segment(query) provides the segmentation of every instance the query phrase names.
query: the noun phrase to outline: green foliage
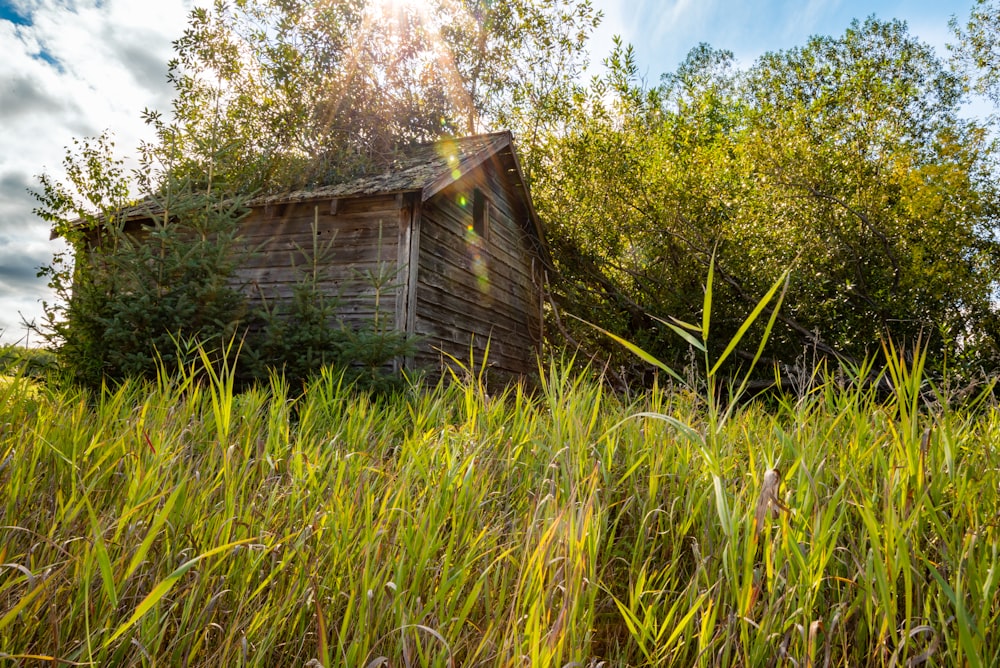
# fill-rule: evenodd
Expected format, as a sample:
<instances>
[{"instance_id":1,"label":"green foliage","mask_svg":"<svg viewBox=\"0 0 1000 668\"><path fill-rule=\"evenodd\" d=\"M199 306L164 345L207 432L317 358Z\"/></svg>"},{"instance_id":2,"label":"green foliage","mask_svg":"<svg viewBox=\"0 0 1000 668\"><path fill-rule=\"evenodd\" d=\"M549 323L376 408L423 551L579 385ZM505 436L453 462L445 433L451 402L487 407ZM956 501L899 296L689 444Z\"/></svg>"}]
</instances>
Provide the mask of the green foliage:
<instances>
[{"instance_id":1,"label":"green foliage","mask_svg":"<svg viewBox=\"0 0 1000 668\"><path fill-rule=\"evenodd\" d=\"M79 298L92 301L87 305L100 313L101 337L107 348L104 376L119 379L126 376L155 376L158 356L171 368L177 365L177 342L192 338L219 350L239 332L248 308L246 299L234 284L234 273L240 259L236 246L238 222L248 212L239 200L223 200L218 196L189 191L170 194L164 204L165 212L133 237L123 231L112 242L112 248L99 247L86 256L86 276Z\"/></svg>"},{"instance_id":2,"label":"green foliage","mask_svg":"<svg viewBox=\"0 0 1000 668\"><path fill-rule=\"evenodd\" d=\"M957 17L953 16L949 25L958 42L948 48L952 50L954 65L967 79L975 92L989 97L995 105L1000 104L1000 33L997 28L1000 24L1000 8L994 0L976 0L964 25L960 23Z\"/></svg>"},{"instance_id":3,"label":"green foliage","mask_svg":"<svg viewBox=\"0 0 1000 668\"><path fill-rule=\"evenodd\" d=\"M568 102L572 83L583 67L585 41L601 17L587 1L521 0L500 3L481 0L450 0L394 5L346 0L319 3L302 0L247 0L235 3L217 1L211 9L195 8L183 36L176 41L169 77L175 91L169 134L179 142L175 171L184 176L198 176L212 162L221 178L250 190L275 190L336 181L392 160L398 148L412 142L477 131L493 126L533 133L552 125ZM161 121L157 112L146 112L150 121Z\"/></svg>"},{"instance_id":4,"label":"green foliage","mask_svg":"<svg viewBox=\"0 0 1000 668\"><path fill-rule=\"evenodd\" d=\"M42 178L43 189L35 194L41 205L36 211L72 244L76 263L70 267L58 261L43 271L61 302L46 306L49 339L71 379L97 387L106 379L120 380L128 376L156 376L158 357L174 369L179 342L193 338L218 349L238 334L238 327L246 312L246 300L231 283L239 257L235 250L238 221L248 212L241 200L219 189L205 191L187 182L168 182L160 193L150 193L144 203L153 213L143 226L125 219L127 184L110 142L105 135L93 143L81 142L78 153L69 151L64 161L71 185L67 186ZM73 193L88 193L85 203Z\"/></svg>"},{"instance_id":5,"label":"green foliage","mask_svg":"<svg viewBox=\"0 0 1000 668\"><path fill-rule=\"evenodd\" d=\"M346 332L343 328L332 327L337 305L336 301L306 281L294 286L292 298L285 309L265 311L264 319L265 323L257 350L258 359L253 360L258 369L274 366L283 370L286 378L299 384L316 369L342 361L342 355Z\"/></svg>"},{"instance_id":6,"label":"green foliage","mask_svg":"<svg viewBox=\"0 0 1000 668\"><path fill-rule=\"evenodd\" d=\"M991 171L997 154L984 127L958 117L962 86L925 45L907 34L904 23L872 20L853 24L841 37L813 37L805 46L764 56L744 71L737 70L730 54L699 45L679 68L651 89L640 85L634 53L620 44L606 62L608 73L574 109L569 131L558 139L552 168L533 188L541 215L547 220L558 269L552 289L575 314L632 341L676 369L685 365L688 346L659 324L659 320L697 321L703 275L714 256L716 280L713 317L722 342L732 339L745 313L778 275L793 268L787 297L765 356L788 378L804 354L850 365L878 352L881 339L927 343L936 368L955 363L971 374L992 366L1000 341L995 304L997 246L994 230L998 194ZM589 350L602 350L604 343L576 327L569 333ZM732 361L749 361L754 351L736 349ZM613 368L633 362L613 355Z\"/></svg>"},{"instance_id":7,"label":"green foliage","mask_svg":"<svg viewBox=\"0 0 1000 668\"><path fill-rule=\"evenodd\" d=\"M958 116L966 84L898 21L857 21L841 36L811 38L804 46L766 55L741 71L730 53L700 45L655 87L642 84L634 52L619 41L606 61L607 75L581 85L587 38L601 17L588 2L443 0L419 4L245 0L193 10L169 70L176 94L169 121L153 110L145 113L158 138L142 148L139 190L161 196L175 186L219 204L241 194L337 181L390 160L405 143L503 125L516 131L526 175L547 228L557 269L551 277L554 295L576 315L634 343L673 369L688 367L693 347L661 322L698 322L704 273L715 258L714 340L705 343L715 359L725 351L727 375L759 356L785 379L809 368L802 356L853 366L878 353L881 339L927 343L934 374L948 365L972 377L1000 359L1000 316L994 303L998 277L996 149L985 126ZM370 332L326 327L337 303L304 281L290 303L292 327L268 312L260 359L287 360L286 371L299 380L314 363L337 358L346 348L370 370L406 347L374 322ZM107 156L109 139L80 144L80 159L69 166L70 189L43 179L40 213L77 245L84 230L123 226L116 218L129 193L121 162ZM102 312L102 291L64 262L58 272L65 297L76 280L87 315L76 318L82 339L63 337L91 380L106 373L100 329L111 322L123 332L146 317L165 322L171 318L140 300L117 312ZM745 314L778 276L792 268L792 279L766 351L721 348L739 332ZM180 292L167 308L183 319L216 323L215 340L228 339L241 308L192 268L176 267L168 273L208 295L209 311L199 316ZM958 34L957 61L990 72L993 6L984 0ZM607 346L608 340L571 321L565 334L631 378L651 379L632 359ZM209 253L222 275L233 269ZM114 366L139 364L123 357Z\"/></svg>"},{"instance_id":8,"label":"green foliage","mask_svg":"<svg viewBox=\"0 0 1000 668\"><path fill-rule=\"evenodd\" d=\"M396 271L387 264L357 277L357 281L374 293L375 316L361 323L348 324L337 315L341 305L337 296L329 293L331 283L327 274L336 236L321 244L314 221L310 248L306 249L296 245L298 253L308 261L299 268L301 279L293 288L291 298L271 305L265 300L257 316L258 320L247 351L248 365L256 379L265 380L273 369L280 372L293 387L298 387L323 368L334 369L347 382L378 392L386 392L403 389L406 381L394 371L401 359L413 353L415 340L395 328L382 311L384 293L395 288Z\"/></svg>"},{"instance_id":9,"label":"green foliage","mask_svg":"<svg viewBox=\"0 0 1000 668\"><path fill-rule=\"evenodd\" d=\"M219 1L210 8L193 9L185 33L176 41L168 77L175 91L170 117L148 109L143 114L156 139L140 147L140 168L133 174L134 185L157 213L155 224L140 230L121 218L130 201L130 182L108 136L82 141L67 156L68 187L42 175L38 211L71 244L77 264L62 256L44 270L61 301L47 308L52 339L74 378L95 386L106 378L155 374L157 355L172 369L177 347L193 339L220 349L226 341L248 334L243 354L252 371L265 378L268 367L281 368L298 382L320 366L332 363L353 379L372 384L383 383L387 364L411 352L411 344L378 319L360 328L335 322L336 299L312 279L297 287L289 304L259 312L241 296L234 272L238 262L236 231L246 198L257 193L335 182L390 162L399 147L415 141L480 130L495 123L538 136L557 124L577 88L573 82L584 65L584 44L601 17L587 1L529 0L502 3L450 0L392 7L378 3L251 0L229 3ZM386 289L385 276L369 276L376 291Z\"/></svg>"},{"instance_id":10,"label":"green foliage","mask_svg":"<svg viewBox=\"0 0 1000 668\"><path fill-rule=\"evenodd\" d=\"M408 338L378 321L351 330L335 318L336 301L324 293L317 283L323 258L315 257L309 274L296 289L292 301L277 311L247 299L235 271L250 256L238 234L240 220L248 213L245 196L229 191L216 182L176 181L168 168L162 189L148 192L138 211L141 222L128 222L120 200L95 198L95 183L115 194L127 192L111 142L102 136L92 144L85 139L77 153L69 152L65 160L72 183L69 187L42 177L39 212L74 245L75 265L67 265L62 257L43 270L61 301L46 306L49 324L46 333L60 363L73 381L96 388L106 381L121 381L127 377L155 378L162 367L173 369L187 365L195 345L211 351L216 364L240 364L241 377L267 378L272 369L284 370L290 380L301 381L325 365L333 365L354 381L379 390L395 384L386 373L393 360L412 351ZM229 358L233 341L241 341L239 360ZM81 202L72 189L90 193L89 203ZM88 205L96 200L104 207L97 215ZM373 289L387 290L384 281ZM147 164L144 179L153 173Z\"/></svg>"},{"instance_id":11,"label":"green foliage","mask_svg":"<svg viewBox=\"0 0 1000 668\"><path fill-rule=\"evenodd\" d=\"M894 395L880 400L871 390L817 374L812 391L800 398L780 398L769 412L753 402L737 405L726 421L711 424L703 395L655 390L625 403L599 383L555 365L545 369L539 391L488 394L476 379L389 399L356 394L327 369L296 393L280 377L236 395L231 374L198 355L179 377L162 376L156 384L130 381L97 393L0 384L0 514L18 521L0 526L0 658L107 665L305 665L314 659L349 665L629 665L767 666L782 661L804 665L995 665L1000 659L1000 596L996 518L1000 510L1000 424L995 410L950 410L945 397L929 404L922 357L888 350Z\"/></svg>"},{"instance_id":12,"label":"green foliage","mask_svg":"<svg viewBox=\"0 0 1000 668\"><path fill-rule=\"evenodd\" d=\"M55 354L49 350L38 348L27 348L16 345L2 345L0 349L0 375L10 376L21 375L36 378L44 377L56 371L57 361Z\"/></svg>"}]
</instances>

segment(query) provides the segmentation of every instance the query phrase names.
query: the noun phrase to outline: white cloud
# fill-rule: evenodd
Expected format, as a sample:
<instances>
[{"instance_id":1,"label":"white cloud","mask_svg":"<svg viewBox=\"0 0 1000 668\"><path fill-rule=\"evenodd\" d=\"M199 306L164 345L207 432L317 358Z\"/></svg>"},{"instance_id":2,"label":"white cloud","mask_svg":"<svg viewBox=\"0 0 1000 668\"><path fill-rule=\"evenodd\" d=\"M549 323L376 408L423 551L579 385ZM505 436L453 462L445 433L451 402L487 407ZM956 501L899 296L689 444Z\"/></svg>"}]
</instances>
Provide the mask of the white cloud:
<instances>
[{"instance_id":1,"label":"white cloud","mask_svg":"<svg viewBox=\"0 0 1000 668\"><path fill-rule=\"evenodd\" d=\"M182 34L193 0L151 2L143 0L7 0L17 14L28 20L25 26L0 19L0 129L0 331L0 343L10 343L23 337L19 312L29 319L40 317L42 297L50 299L42 279L33 278L33 267L47 262L62 244L48 240L48 225L32 214L34 202L23 188L35 182L30 176L45 171L59 179L65 146L75 137L95 135L108 128L115 133L118 147L127 152L150 135L139 114L144 107L167 110L171 93L166 81L166 64L172 53L171 42Z\"/></svg>"}]
</instances>

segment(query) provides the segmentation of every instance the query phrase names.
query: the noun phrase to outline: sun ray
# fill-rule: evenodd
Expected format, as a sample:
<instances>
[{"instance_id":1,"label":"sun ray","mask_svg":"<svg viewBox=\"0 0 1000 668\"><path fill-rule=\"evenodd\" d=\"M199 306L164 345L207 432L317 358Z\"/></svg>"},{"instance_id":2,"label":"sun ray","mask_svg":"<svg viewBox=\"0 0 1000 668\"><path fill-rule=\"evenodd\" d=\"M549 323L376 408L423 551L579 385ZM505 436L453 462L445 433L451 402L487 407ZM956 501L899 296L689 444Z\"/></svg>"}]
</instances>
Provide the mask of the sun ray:
<instances>
[{"instance_id":1,"label":"sun ray","mask_svg":"<svg viewBox=\"0 0 1000 668\"><path fill-rule=\"evenodd\" d=\"M401 43L405 43L415 37L407 32L417 28L424 38L424 43L419 45L423 51L417 63L433 70L422 74L440 79L453 108L461 111L466 127L462 129L470 134L478 130L479 120L477 116L472 94L458 67L455 55L441 32L446 22L459 22L464 25L474 25L476 29L482 29L478 21L460 0L439 0L432 2L425 0L369 0L365 23L369 29L373 29L371 21L382 21Z\"/></svg>"}]
</instances>

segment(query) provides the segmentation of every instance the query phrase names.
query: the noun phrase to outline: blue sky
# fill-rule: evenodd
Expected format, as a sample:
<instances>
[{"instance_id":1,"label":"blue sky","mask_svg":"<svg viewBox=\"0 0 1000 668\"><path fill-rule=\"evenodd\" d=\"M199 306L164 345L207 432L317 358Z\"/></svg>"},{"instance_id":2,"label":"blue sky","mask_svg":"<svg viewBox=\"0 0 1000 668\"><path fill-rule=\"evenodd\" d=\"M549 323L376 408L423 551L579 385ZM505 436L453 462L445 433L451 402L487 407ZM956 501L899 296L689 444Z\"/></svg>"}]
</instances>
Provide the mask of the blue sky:
<instances>
[{"instance_id":1,"label":"blue sky","mask_svg":"<svg viewBox=\"0 0 1000 668\"><path fill-rule=\"evenodd\" d=\"M44 171L59 179L64 148L74 137L93 136L108 128L114 131L120 147L127 152L149 133L139 117L142 108L169 109L170 89L165 80L167 58L171 57L171 41L179 36L195 0L0 0L0 279L0 344L25 340L20 318L39 318L43 299L52 300L43 281L35 276L38 266L49 262L61 244L49 240L49 226L32 214L34 202L26 189L37 182L34 176ZM841 35L853 18L872 16L907 20L911 32L936 48L941 56L949 39L948 20L953 14L965 20L973 1L881 0L869 2L834 0L592 0L606 15L590 46L593 69L610 52L612 35L619 34L635 46L642 75L654 85L662 73L673 71L691 48L701 42L733 51L738 61L746 66L762 53L802 45L811 34Z\"/></svg>"},{"instance_id":2,"label":"blue sky","mask_svg":"<svg viewBox=\"0 0 1000 668\"><path fill-rule=\"evenodd\" d=\"M5 20L17 25L27 25L31 23L13 4L10 0L2 0L0 3L0 20Z\"/></svg>"},{"instance_id":3,"label":"blue sky","mask_svg":"<svg viewBox=\"0 0 1000 668\"><path fill-rule=\"evenodd\" d=\"M911 33L932 45L943 55L946 43L951 40L948 21L952 14L966 20L974 3L970 0L762 0L594 0L594 5L604 11L605 19L593 45L593 60L598 63L610 47L612 34L620 34L633 44L647 79L654 83L662 73L672 71L692 47L701 42L732 51L742 64L749 64L765 52L785 49L803 44L809 36L817 34L832 35L842 34L854 18L863 19L873 14L882 19L898 18L907 21Z\"/></svg>"}]
</instances>

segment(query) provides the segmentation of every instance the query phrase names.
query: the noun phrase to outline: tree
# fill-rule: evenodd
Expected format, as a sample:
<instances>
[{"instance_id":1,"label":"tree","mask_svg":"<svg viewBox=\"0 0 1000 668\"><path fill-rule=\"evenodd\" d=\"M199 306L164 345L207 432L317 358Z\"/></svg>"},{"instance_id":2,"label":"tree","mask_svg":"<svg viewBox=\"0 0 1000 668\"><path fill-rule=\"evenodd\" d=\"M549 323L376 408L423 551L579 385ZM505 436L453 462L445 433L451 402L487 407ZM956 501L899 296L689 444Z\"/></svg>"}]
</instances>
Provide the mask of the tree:
<instances>
[{"instance_id":1,"label":"tree","mask_svg":"<svg viewBox=\"0 0 1000 668\"><path fill-rule=\"evenodd\" d=\"M235 252L238 221L248 212L238 195L187 181L163 183L158 193L146 192L143 204L150 213L151 224L140 227L129 224L126 213L135 202L129 197L130 184L108 134L76 142L63 159L69 182L64 184L42 174L36 211L72 247L72 261L63 254L42 270L59 301L45 305L48 339L56 348L61 365L75 381L92 386L130 376L155 376L160 363L175 369L180 347L195 339L210 350L222 350L238 333L247 311L246 300L231 282L239 255Z\"/></svg>"},{"instance_id":2,"label":"tree","mask_svg":"<svg viewBox=\"0 0 1000 668\"><path fill-rule=\"evenodd\" d=\"M816 278L795 283L796 318L809 330L823 327L825 344L842 355L854 359L876 352L883 337L931 344L932 358L961 352L960 344L985 325L997 276L993 269L996 192L989 174L990 147L984 128L958 118L962 89L960 81L943 67L931 48L908 35L904 23L871 20L853 24L841 38L812 38L805 47L761 58L749 79L750 120L744 144L747 160L754 165L760 209L780 203L772 213L771 258L783 264L800 255L804 272Z\"/></svg>"},{"instance_id":3,"label":"tree","mask_svg":"<svg viewBox=\"0 0 1000 668\"><path fill-rule=\"evenodd\" d=\"M933 360L965 356L970 364L995 353L998 334L992 296L996 290L996 193L990 173L994 152L983 126L958 118L962 84L901 23L870 20L854 23L842 37L812 37L804 47L765 55L743 73L734 68L731 55L702 45L655 89L640 84L631 52L621 48L607 61L609 73L577 110L575 127L559 142L562 160L535 192L555 234L561 273L554 289L584 317L635 341L675 366L684 362L684 343L657 321L674 317L697 322L698 296L712 257L716 268L713 321L724 345L768 286L790 265L796 268L768 353L787 369L806 349L836 361L854 362L877 352L884 337L930 345Z\"/></svg>"},{"instance_id":4,"label":"tree","mask_svg":"<svg viewBox=\"0 0 1000 668\"><path fill-rule=\"evenodd\" d=\"M440 0L392 5L351 0L241 0L231 4L218 0L212 10L194 9L184 35L175 43L176 57L171 63L169 77L176 90L166 146L179 146L181 160L172 163L187 176L203 173L209 155L214 156L219 177L246 190L276 190L339 180L390 161L398 147L443 136L476 132L498 124L533 137L554 123L571 96L574 81L584 65L586 39L601 17L587 1L525 0L498 3L487 0Z\"/></svg>"},{"instance_id":5,"label":"tree","mask_svg":"<svg viewBox=\"0 0 1000 668\"><path fill-rule=\"evenodd\" d=\"M584 44L600 17L588 1L536 0L441 0L393 5L352 0L218 0L211 9L193 9L186 32L177 40L168 75L176 93L169 116L147 109L143 116L155 128L155 140L140 147L141 165L130 180L108 137L81 141L67 156L68 185L42 175L38 213L72 244L76 265L61 256L45 271L62 301L48 308L52 339L75 376L85 382L155 373L158 356L170 366L179 341L194 338L215 347L263 321L246 350L246 357L301 377L316 360L362 369L373 383L387 360L408 350L408 343L376 322L361 332L333 331L332 308L305 282L286 311L292 322L257 312L260 305L246 303L234 278L237 225L249 195L338 181L385 164L408 143L510 123L536 136L556 122L574 89L572 83L584 64ZM138 228L125 220L133 189L152 213L153 224ZM301 356L306 343L317 346L317 357Z\"/></svg>"}]
</instances>

